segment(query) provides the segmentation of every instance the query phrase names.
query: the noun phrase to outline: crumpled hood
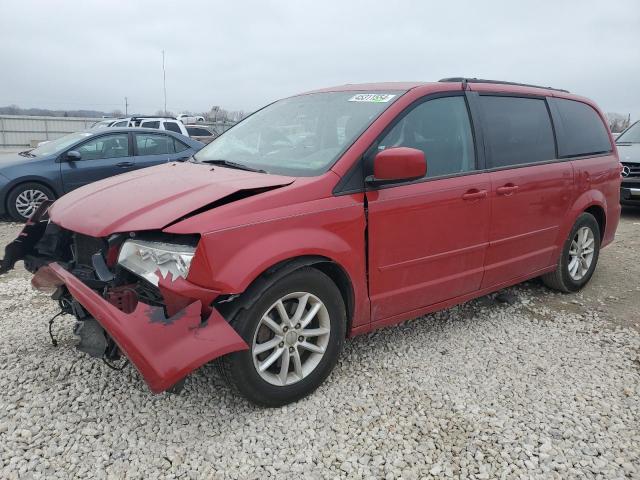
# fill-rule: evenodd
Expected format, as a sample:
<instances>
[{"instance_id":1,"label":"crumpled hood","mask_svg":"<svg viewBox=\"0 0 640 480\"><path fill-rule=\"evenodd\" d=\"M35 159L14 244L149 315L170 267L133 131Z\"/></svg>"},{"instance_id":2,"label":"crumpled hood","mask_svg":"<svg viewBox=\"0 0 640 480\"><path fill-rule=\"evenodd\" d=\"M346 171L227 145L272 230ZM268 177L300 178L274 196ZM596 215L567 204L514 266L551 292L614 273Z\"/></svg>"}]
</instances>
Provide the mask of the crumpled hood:
<instances>
[{"instance_id":1,"label":"crumpled hood","mask_svg":"<svg viewBox=\"0 0 640 480\"><path fill-rule=\"evenodd\" d=\"M628 144L622 143L616 145L618 151L619 157L620 162L631 163L640 163L640 143Z\"/></svg>"},{"instance_id":2,"label":"crumpled hood","mask_svg":"<svg viewBox=\"0 0 640 480\"><path fill-rule=\"evenodd\" d=\"M209 165L189 163L170 163L139 170L100 181L80 188L65 195L54 203L49 212L52 221L65 229L95 237L102 237L115 233L123 232L161 229L171 223L193 212L239 192L250 195L252 191L290 185L294 179L289 177L251 172Z\"/></svg>"}]
</instances>

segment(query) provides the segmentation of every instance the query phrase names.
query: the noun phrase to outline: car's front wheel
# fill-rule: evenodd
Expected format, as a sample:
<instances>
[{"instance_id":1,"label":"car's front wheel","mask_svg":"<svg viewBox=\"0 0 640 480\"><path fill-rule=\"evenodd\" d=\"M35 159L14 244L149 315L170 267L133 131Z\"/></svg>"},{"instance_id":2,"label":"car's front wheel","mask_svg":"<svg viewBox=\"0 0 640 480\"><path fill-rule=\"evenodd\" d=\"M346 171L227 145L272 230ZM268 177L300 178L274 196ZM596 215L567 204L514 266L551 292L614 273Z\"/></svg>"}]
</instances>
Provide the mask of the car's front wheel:
<instances>
[{"instance_id":1,"label":"car's front wheel","mask_svg":"<svg viewBox=\"0 0 640 480\"><path fill-rule=\"evenodd\" d=\"M7 198L7 210L10 216L15 220L21 222L28 220L31 216L44 201L49 200L54 200L55 196L52 190L42 184L34 182L29 182L18 186L11 191Z\"/></svg>"},{"instance_id":2,"label":"car's front wheel","mask_svg":"<svg viewBox=\"0 0 640 480\"><path fill-rule=\"evenodd\" d=\"M285 277L266 289L254 304L231 320L232 325L250 346L249 350L233 353L221 359L222 370L229 382L245 397L256 404L272 407L279 406L295 401L313 392L327 377L335 365L345 338L346 319L345 306L339 290L330 278L318 270L311 268L302 268Z\"/></svg>"}]
</instances>

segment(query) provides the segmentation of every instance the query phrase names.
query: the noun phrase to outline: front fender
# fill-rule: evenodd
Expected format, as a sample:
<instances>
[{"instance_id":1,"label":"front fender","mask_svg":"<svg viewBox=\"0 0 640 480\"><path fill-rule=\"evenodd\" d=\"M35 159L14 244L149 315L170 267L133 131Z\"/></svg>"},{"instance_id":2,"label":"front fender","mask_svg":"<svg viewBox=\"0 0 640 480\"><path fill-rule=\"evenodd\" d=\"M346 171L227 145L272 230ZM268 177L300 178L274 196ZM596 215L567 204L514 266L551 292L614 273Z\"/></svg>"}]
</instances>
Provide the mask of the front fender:
<instances>
[{"instance_id":1,"label":"front fender","mask_svg":"<svg viewBox=\"0 0 640 480\"><path fill-rule=\"evenodd\" d=\"M254 280L271 267L286 260L304 256L319 256L327 258L339 265L346 273L352 284L355 304L354 325L366 320L366 304L367 300L365 258L365 221L363 206L356 204L351 206L257 223L209 233L202 236L188 276L189 282L227 294L243 293Z\"/></svg>"}]
</instances>

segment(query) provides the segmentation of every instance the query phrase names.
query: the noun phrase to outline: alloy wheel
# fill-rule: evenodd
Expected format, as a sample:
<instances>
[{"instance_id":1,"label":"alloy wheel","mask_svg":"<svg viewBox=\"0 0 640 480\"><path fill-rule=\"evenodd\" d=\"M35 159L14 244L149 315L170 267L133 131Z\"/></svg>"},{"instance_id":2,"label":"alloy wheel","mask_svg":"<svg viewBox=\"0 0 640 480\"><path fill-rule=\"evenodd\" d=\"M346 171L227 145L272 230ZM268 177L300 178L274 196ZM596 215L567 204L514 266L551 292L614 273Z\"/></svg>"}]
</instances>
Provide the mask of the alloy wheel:
<instances>
[{"instance_id":1,"label":"alloy wheel","mask_svg":"<svg viewBox=\"0 0 640 480\"><path fill-rule=\"evenodd\" d=\"M582 280L589 270L594 259L595 238L592 230L588 226L583 226L577 230L571 243L569 251L569 259L568 268L569 274L574 281L578 281Z\"/></svg>"},{"instance_id":2,"label":"alloy wheel","mask_svg":"<svg viewBox=\"0 0 640 480\"><path fill-rule=\"evenodd\" d=\"M48 200L48 196L42 191L35 189L28 189L23 191L16 197L15 206L18 213L25 218L28 219L44 201Z\"/></svg>"},{"instance_id":3,"label":"alloy wheel","mask_svg":"<svg viewBox=\"0 0 640 480\"><path fill-rule=\"evenodd\" d=\"M273 385L284 386L298 382L306 377L318 366L326 351L330 337L330 319L328 311L323 302L313 294L305 292L296 292L285 295L274 303L263 315L254 335L252 346L252 355L255 368L261 378Z\"/></svg>"}]
</instances>

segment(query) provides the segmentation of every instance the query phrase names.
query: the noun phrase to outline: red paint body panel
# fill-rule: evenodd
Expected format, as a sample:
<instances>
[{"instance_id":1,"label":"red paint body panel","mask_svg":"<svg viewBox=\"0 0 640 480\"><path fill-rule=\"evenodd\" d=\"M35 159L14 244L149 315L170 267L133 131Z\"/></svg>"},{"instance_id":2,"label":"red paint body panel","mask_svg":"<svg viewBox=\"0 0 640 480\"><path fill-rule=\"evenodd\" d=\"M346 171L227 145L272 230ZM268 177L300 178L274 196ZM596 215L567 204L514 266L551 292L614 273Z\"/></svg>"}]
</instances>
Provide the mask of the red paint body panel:
<instances>
[{"instance_id":1,"label":"red paint body panel","mask_svg":"<svg viewBox=\"0 0 640 480\"><path fill-rule=\"evenodd\" d=\"M373 322L410 311L419 307L462 295L479 289L483 274L483 264L488 241L490 204L487 197L466 200L462 197L471 191L488 193L490 186L488 174L479 173L455 178L428 181L369 192L369 258L370 292Z\"/></svg>"},{"instance_id":2,"label":"red paint body panel","mask_svg":"<svg viewBox=\"0 0 640 480\"><path fill-rule=\"evenodd\" d=\"M142 375L152 392L158 393L169 388L201 365L230 352L247 349L247 345L214 308L205 324L201 324L201 301L195 301L168 321L164 321L164 314L161 308L150 306L140 302L133 313L125 314L105 300L58 264L54 263L46 267L43 275L49 278L55 276L102 326L114 340Z\"/></svg>"},{"instance_id":3,"label":"red paint body panel","mask_svg":"<svg viewBox=\"0 0 640 480\"><path fill-rule=\"evenodd\" d=\"M160 229L172 222L206 205L220 200L239 191L280 186L292 183L293 178L255 173L187 162L166 164L134 171L79 188L65 195L55 202L49 212L51 220L66 229L94 237L103 237L113 233Z\"/></svg>"},{"instance_id":4,"label":"red paint body panel","mask_svg":"<svg viewBox=\"0 0 640 480\"><path fill-rule=\"evenodd\" d=\"M490 174L492 187L490 196L491 210L491 225L482 287L488 287L510 279L542 269L557 261L553 254L557 251L558 232L562 229L568 211L575 197L575 189L573 185L573 170L571 162L559 162L497 171Z\"/></svg>"}]
</instances>

